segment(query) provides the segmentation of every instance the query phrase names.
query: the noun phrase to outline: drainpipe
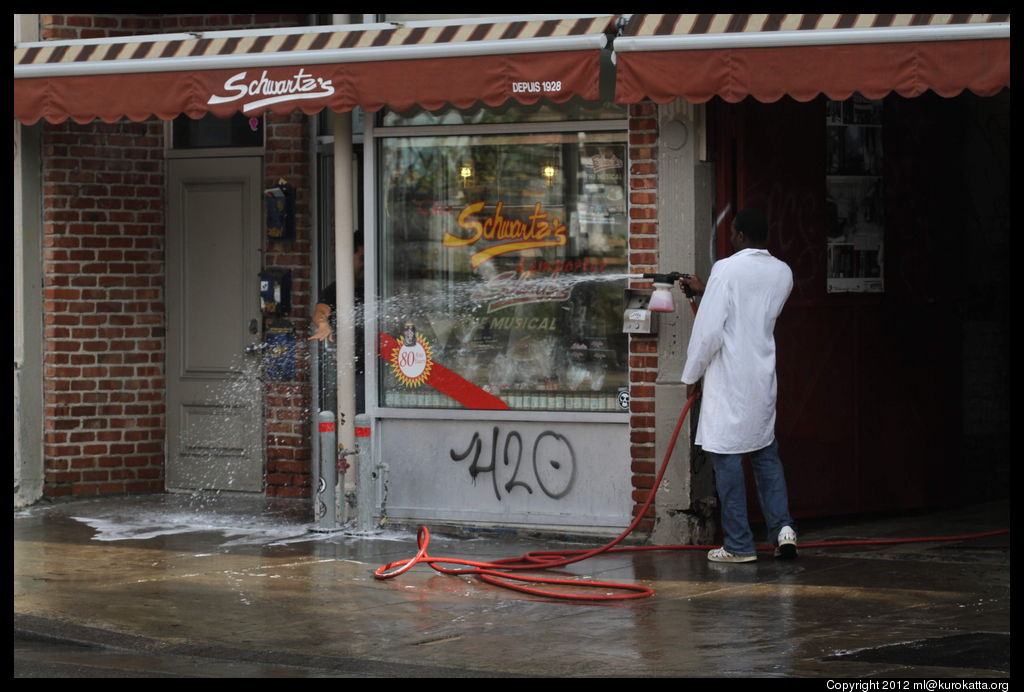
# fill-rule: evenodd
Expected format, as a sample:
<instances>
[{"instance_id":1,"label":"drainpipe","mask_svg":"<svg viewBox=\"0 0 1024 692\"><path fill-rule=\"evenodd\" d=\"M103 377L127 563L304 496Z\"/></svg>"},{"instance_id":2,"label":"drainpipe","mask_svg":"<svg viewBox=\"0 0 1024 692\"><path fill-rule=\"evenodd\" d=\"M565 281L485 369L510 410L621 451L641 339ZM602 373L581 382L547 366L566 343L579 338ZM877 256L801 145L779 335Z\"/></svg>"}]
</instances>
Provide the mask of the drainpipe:
<instances>
[{"instance_id":1,"label":"drainpipe","mask_svg":"<svg viewBox=\"0 0 1024 692\"><path fill-rule=\"evenodd\" d=\"M337 413L337 437L339 450L353 450L355 446L354 421L356 413L355 358L355 339L353 319L356 315L355 306L353 242L352 112L332 113L334 168L334 204L336 287L336 313ZM350 23L350 15L333 15L333 22L337 25ZM347 522L348 505L342 502L340 521ZM342 498L347 494L343 487ZM347 484L349 474L345 474Z\"/></svg>"}]
</instances>

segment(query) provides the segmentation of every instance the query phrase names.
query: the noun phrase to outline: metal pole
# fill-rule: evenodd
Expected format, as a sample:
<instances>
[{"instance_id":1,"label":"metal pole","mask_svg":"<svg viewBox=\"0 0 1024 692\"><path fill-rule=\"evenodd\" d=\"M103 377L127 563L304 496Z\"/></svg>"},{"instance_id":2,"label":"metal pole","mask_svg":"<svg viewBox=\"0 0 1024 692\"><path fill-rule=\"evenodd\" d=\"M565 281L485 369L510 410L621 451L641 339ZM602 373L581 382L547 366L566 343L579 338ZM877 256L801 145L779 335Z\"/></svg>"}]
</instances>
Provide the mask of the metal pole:
<instances>
[{"instance_id":1,"label":"metal pole","mask_svg":"<svg viewBox=\"0 0 1024 692\"><path fill-rule=\"evenodd\" d=\"M316 514L315 531L331 531L338 527L337 480L337 467L336 426L334 413L330 411L321 411L318 416L319 442L319 477L315 504Z\"/></svg>"},{"instance_id":2,"label":"metal pole","mask_svg":"<svg viewBox=\"0 0 1024 692\"><path fill-rule=\"evenodd\" d=\"M357 482L358 494L356 502L356 529L360 532L370 532L374 527L374 513L378 506L379 500L373 467L372 441L369 415L359 414L355 417L354 432L359 441L357 463Z\"/></svg>"},{"instance_id":3,"label":"metal pole","mask_svg":"<svg viewBox=\"0 0 1024 692\"><path fill-rule=\"evenodd\" d=\"M345 426L346 421L351 422L356 414L355 351L354 319L358 319L355 304L354 237L352 116L351 112L331 114L333 134L334 170L334 199L336 290L336 318L337 404L338 420L341 426L337 445L343 451L355 449L355 440L352 425ZM347 24L352 20L349 14L339 14L332 17L335 24ZM347 506L342 504L340 522L345 523Z\"/></svg>"},{"instance_id":4,"label":"metal pole","mask_svg":"<svg viewBox=\"0 0 1024 692\"><path fill-rule=\"evenodd\" d=\"M351 421L356 412L355 401L356 397L354 368L355 356L354 319L358 318L355 308L354 246L353 227L351 113L334 113L333 117L334 127L335 203L336 299L336 319L337 401L338 419L342 427L339 433L340 446L344 449L352 449L355 443L351 425L346 426L345 421Z\"/></svg>"}]
</instances>

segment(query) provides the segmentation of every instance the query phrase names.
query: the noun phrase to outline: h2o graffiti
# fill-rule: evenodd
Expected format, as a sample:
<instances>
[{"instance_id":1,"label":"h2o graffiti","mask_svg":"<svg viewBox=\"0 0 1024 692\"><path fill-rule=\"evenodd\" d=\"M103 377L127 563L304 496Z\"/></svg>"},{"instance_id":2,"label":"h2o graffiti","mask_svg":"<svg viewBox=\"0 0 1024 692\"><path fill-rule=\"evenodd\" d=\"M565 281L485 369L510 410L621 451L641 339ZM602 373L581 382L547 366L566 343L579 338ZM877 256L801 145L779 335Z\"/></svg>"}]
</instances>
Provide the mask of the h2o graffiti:
<instances>
[{"instance_id":1,"label":"h2o graffiti","mask_svg":"<svg viewBox=\"0 0 1024 692\"><path fill-rule=\"evenodd\" d=\"M552 431L545 431L539 434L533 442L531 455L532 469L523 465L525 446L522 435L513 429L504 436L504 445L499 445L502 433L497 425L492 428L489 464L484 465L480 462L484 444L479 433L474 432L467 448L463 452L449 451L453 461L461 462L473 455L468 470L474 481L482 473L490 473L495 495L498 500L502 499L500 488L509 496L517 487L532 495L535 485L543 493L556 501L569 493L573 486L577 467L575 453L571 444L565 436ZM499 474L504 476L506 472L511 473L503 484L499 480ZM499 446L501 446L501 464L497 463Z\"/></svg>"}]
</instances>

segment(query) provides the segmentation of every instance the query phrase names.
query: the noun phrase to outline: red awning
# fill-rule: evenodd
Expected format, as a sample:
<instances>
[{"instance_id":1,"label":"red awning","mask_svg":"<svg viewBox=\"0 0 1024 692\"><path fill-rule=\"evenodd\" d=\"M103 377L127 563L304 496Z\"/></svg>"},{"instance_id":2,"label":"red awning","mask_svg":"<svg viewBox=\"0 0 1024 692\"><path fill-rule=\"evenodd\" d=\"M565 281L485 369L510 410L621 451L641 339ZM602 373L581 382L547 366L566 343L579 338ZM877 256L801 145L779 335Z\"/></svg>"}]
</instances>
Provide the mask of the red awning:
<instances>
[{"instance_id":1,"label":"red awning","mask_svg":"<svg viewBox=\"0 0 1024 692\"><path fill-rule=\"evenodd\" d=\"M950 98L967 89L985 97L1010 86L1010 15L816 14L647 14L633 15L613 46L617 70L616 102L633 103L648 99L663 104L678 97L702 103L716 96L733 103L750 96L762 102L773 102L785 95L804 102L823 94L840 101L857 92L868 98L880 98L892 92L911 98L929 90Z\"/></svg>"},{"instance_id":2,"label":"red awning","mask_svg":"<svg viewBox=\"0 0 1024 692\"><path fill-rule=\"evenodd\" d=\"M561 103L577 95L590 101L599 99L600 53L615 25L615 15L563 15L556 17L493 18L458 22L434 21L271 30L214 32L20 44L15 46L14 89L15 117L26 125L44 119L55 124L69 118L77 122L130 120L171 119L185 113L196 119L210 112L224 118L239 112L256 115L269 110L280 115L298 109L310 115L325 109L345 111L358 106L370 112L386 107L402 111L417 105L432 110L447 106L498 105L511 99L530 105L543 98Z\"/></svg>"}]
</instances>

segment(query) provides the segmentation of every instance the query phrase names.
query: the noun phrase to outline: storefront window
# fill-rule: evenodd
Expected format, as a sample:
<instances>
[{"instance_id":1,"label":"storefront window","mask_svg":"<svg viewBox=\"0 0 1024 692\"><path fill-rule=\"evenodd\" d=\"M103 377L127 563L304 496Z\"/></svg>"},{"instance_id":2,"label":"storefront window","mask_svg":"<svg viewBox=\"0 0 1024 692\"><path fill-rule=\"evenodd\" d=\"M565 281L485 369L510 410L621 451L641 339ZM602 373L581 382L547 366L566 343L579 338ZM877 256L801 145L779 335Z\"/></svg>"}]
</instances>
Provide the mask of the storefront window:
<instances>
[{"instance_id":1,"label":"storefront window","mask_svg":"<svg viewBox=\"0 0 1024 692\"><path fill-rule=\"evenodd\" d=\"M618 395L627 385L626 338L621 329L627 234L625 132L587 132L510 135L386 137L380 142L380 289L377 320L383 341L397 346L381 351L380 388L383 406L461 408L466 398L452 397L452 387L487 393L513 409L597 411L619 411Z\"/></svg>"}]
</instances>

